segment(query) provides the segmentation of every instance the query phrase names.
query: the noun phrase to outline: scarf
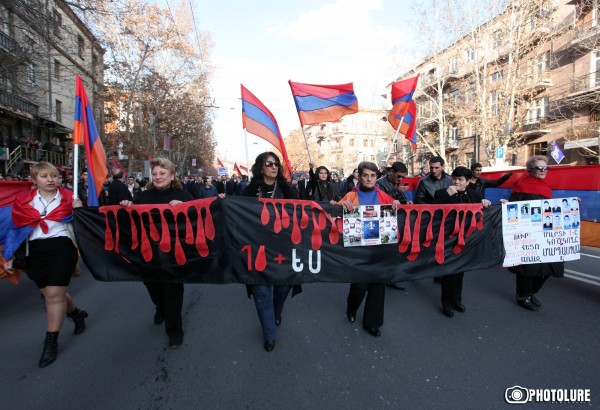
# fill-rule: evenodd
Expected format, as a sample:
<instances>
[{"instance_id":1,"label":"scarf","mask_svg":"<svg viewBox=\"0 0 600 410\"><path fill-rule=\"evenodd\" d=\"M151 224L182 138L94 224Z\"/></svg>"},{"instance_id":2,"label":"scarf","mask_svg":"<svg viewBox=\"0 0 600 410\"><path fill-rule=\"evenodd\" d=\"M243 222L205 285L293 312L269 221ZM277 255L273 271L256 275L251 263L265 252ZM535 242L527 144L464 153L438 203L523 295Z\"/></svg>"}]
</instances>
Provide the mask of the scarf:
<instances>
[{"instance_id":1,"label":"scarf","mask_svg":"<svg viewBox=\"0 0 600 410\"><path fill-rule=\"evenodd\" d=\"M552 198L552 192L549 186L544 179L535 178L526 173L516 182L512 192L515 193L522 193L538 195L542 196L546 198Z\"/></svg>"},{"instance_id":2,"label":"scarf","mask_svg":"<svg viewBox=\"0 0 600 410\"><path fill-rule=\"evenodd\" d=\"M71 222L73 215L73 193L65 188L58 187L61 197L61 201L58 207L51 211L42 219L40 212L33 207L30 203L38 193L38 190L34 189L18 195L13 206L12 215L14 225L18 228L25 226L29 226L34 228L39 225L43 233L48 233L48 226L45 220L49 220L57 222Z\"/></svg>"}]
</instances>

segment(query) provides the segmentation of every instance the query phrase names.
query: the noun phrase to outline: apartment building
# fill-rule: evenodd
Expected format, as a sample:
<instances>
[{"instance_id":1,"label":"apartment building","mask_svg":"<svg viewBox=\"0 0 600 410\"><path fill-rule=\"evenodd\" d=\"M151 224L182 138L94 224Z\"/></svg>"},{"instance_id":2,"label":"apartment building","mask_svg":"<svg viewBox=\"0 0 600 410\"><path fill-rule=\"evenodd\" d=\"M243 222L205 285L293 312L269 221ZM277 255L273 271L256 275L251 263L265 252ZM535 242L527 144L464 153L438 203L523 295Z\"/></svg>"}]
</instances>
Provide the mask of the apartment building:
<instances>
[{"instance_id":1,"label":"apartment building","mask_svg":"<svg viewBox=\"0 0 600 410\"><path fill-rule=\"evenodd\" d=\"M506 10L495 18L473 29L441 52L434 54L395 81L421 74L414 100L417 105L418 149L413 158L416 166L436 154L446 157L450 168L480 162L485 166L523 165L530 156L538 154L551 155L552 147L558 147L564 155L560 165L598 164L598 141L600 133L600 31L597 0L522 0L513 2ZM383 96L389 100L391 83ZM550 164L556 165L558 160L551 158Z\"/></svg>"},{"instance_id":2,"label":"apartment building","mask_svg":"<svg viewBox=\"0 0 600 410\"><path fill-rule=\"evenodd\" d=\"M59 166L68 169L72 166L72 136L75 106L75 76L81 75L91 104L99 132L103 130L102 94L103 90L103 49L93 35L65 1L59 0L17 0L0 4L0 146L9 147L9 157L4 164L2 172L18 173L30 163L43 158L50 160Z\"/></svg>"}]
</instances>

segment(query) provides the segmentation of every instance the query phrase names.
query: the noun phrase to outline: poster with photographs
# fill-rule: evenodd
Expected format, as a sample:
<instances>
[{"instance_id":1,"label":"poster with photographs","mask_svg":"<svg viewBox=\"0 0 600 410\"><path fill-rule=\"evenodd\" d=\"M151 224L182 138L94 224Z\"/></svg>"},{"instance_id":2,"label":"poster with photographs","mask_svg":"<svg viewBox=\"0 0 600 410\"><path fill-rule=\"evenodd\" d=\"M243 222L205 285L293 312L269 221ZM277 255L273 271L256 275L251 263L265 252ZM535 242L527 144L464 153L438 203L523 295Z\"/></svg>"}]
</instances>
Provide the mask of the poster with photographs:
<instances>
[{"instance_id":1,"label":"poster with photographs","mask_svg":"<svg viewBox=\"0 0 600 410\"><path fill-rule=\"evenodd\" d=\"M502 221L504 245L506 253L503 267L544 262L556 262L580 259L580 224L579 203L576 197L549 199L503 203L502 214Z\"/></svg>"},{"instance_id":2,"label":"poster with photographs","mask_svg":"<svg viewBox=\"0 0 600 410\"><path fill-rule=\"evenodd\" d=\"M364 206L354 206L352 213L344 209L343 218L343 235L345 247L356 246L365 246L398 243L397 209L392 205L366 205Z\"/></svg>"}]
</instances>

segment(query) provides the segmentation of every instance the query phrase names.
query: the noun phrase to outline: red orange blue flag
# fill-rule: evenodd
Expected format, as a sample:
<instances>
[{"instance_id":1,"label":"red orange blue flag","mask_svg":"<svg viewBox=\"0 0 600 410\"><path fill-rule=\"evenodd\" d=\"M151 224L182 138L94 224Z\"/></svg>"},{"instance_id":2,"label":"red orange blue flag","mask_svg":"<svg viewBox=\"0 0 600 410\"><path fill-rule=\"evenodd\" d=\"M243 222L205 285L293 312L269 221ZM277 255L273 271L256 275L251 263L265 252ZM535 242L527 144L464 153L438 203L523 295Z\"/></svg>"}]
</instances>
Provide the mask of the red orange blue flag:
<instances>
[{"instance_id":1,"label":"red orange blue flag","mask_svg":"<svg viewBox=\"0 0 600 410\"><path fill-rule=\"evenodd\" d=\"M97 130L93 116L93 111L80 76L76 76L76 87L73 144L81 145L85 146L88 176L88 206L99 206L99 197L105 180L107 175L106 156L104 149Z\"/></svg>"},{"instance_id":2,"label":"red orange blue flag","mask_svg":"<svg viewBox=\"0 0 600 410\"><path fill-rule=\"evenodd\" d=\"M397 113L396 115L401 117L405 115L408 110L409 106L409 102L412 101L413 97L419 77L419 73L416 77L414 77L394 83L392 85L391 95L392 103L396 108Z\"/></svg>"},{"instance_id":3,"label":"red orange blue flag","mask_svg":"<svg viewBox=\"0 0 600 410\"><path fill-rule=\"evenodd\" d=\"M217 157L217 163L219 167L224 167L224 165L222 161Z\"/></svg>"},{"instance_id":4,"label":"red orange blue flag","mask_svg":"<svg viewBox=\"0 0 600 410\"><path fill-rule=\"evenodd\" d=\"M242 165L239 165L239 169L242 171L246 172L247 175L248 173L248 168Z\"/></svg>"},{"instance_id":5,"label":"red orange blue flag","mask_svg":"<svg viewBox=\"0 0 600 410\"><path fill-rule=\"evenodd\" d=\"M282 172L287 181L291 180L292 167L288 157L285 145L276 120L272 113L268 110L264 104L247 89L241 84L242 104L242 112L243 128L249 132L259 137L264 139L270 143L281 153L283 162L285 166L282 167Z\"/></svg>"},{"instance_id":6,"label":"red orange blue flag","mask_svg":"<svg viewBox=\"0 0 600 410\"><path fill-rule=\"evenodd\" d=\"M166 134L163 139L163 150L167 151L171 151L171 138L169 134Z\"/></svg>"},{"instance_id":7,"label":"red orange blue flag","mask_svg":"<svg viewBox=\"0 0 600 410\"><path fill-rule=\"evenodd\" d=\"M234 163L234 167L233 168L235 173L236 171L237 175L241 177L242 175L241 171L237 164L238 163Z\"/></svg>"},{"instance_id":8,"label":"red orange blue flag","mask_svg":"<svg viewBox=\"0 0 600 410\"><path fill-rule=\"evenodd\" d=\"M302 125L311 124L317 124L323 122L335 122L345 115L358 112L358 101L353 89L353 83L334 85L321 85L298 83L289 80L289 82L299 116Z\"/></svg>"},{"instance_id":9,"label":"red orange blue flag","mask_svg":"<svg viewBox=\"0 0 600 410\"><path fill-rule=\"evenodd\" d=\"M413 99L413 95L415 91L419 76L420 75L392 84L392 100L393 106L388 116L388 120L394 129L398 130L399 126L399 133L403 134L411 143L414 150L416 147L416 106Z\"/></svg>"}]
</instances>

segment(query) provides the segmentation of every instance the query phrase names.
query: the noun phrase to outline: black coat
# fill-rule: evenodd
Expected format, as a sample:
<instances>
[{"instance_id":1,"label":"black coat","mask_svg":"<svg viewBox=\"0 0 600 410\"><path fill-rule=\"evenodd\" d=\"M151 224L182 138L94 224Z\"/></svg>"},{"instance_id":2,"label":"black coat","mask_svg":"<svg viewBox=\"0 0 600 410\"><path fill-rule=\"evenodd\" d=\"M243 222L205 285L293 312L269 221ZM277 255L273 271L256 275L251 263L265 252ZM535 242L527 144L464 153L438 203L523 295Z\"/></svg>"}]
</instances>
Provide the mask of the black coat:
<instances>
[{"instance_id":1,"label":"black coat","mask_svg":"<svg viewBox=\"0 0 600 410\"><path fill-rule=\"evenodd\" d=\"M127 187L127 185L120 180L114 179L110 185L108 189L108 205L119 205L120 201L127 200L131 201L133 200L132 196Z\"/></svg>"}]
</instances>

